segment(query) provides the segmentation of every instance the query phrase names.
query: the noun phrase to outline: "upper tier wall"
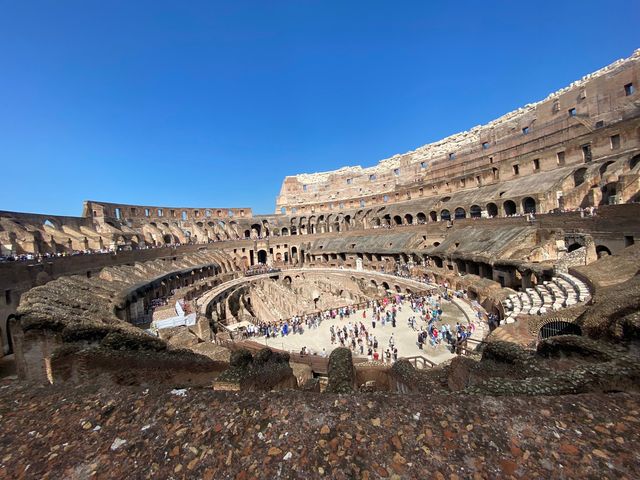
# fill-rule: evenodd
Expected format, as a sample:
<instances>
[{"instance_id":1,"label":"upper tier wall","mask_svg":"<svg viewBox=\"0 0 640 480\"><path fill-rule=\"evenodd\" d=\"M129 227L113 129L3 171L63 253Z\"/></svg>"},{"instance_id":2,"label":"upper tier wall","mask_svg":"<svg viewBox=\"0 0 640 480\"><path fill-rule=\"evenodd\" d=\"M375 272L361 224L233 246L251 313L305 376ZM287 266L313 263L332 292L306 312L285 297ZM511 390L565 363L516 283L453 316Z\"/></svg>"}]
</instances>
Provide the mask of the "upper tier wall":
<instances>
[{"instance_id":1,"label":"upper tier wall","mask_svg":"<svg viewBox=\"0 0 640 480\"><path fill-rule=\"evenodd\" d=\"M479 177L482 182L486 181L487 173L496 169L508 171L514 162L528 157L540 159L546 169L553 169L555 164L584 162L581 146L587 144L603 130L640 116L638 97L640 62L640 49L630 57L616 62L550 95L545 99L509 113L489 123L424 146L410 152L383 160L371 168L349 167L327 172L289 176L285 178L276 202L276 213L282 212L283 206L289 214L293 208L312 207L318 211L341 208L343 204L365 202L369 205L405 200L416 187L428 186L426 195L445 189L453 190L475 187ZM624 148L638 142L638 135L631 134L631 138L618 138ZM524 176L534 172L527 169L516 174ZM635 93L628 95L630 83ZM555 158L561 150L563 158ZM553 162L546 162L548 156Z\"/></svg>"},{"instance_id":2,"label":"upper tier wall","mask_svg":"<svg viewBox=\"0 0 640 480\"><path fill-rule=\"evenodd\" d=\"M84 217L92 217L96 219L113 219L122 220L126 219L139 220L159 219L196 220L224 218L252 218L252 208L195 208L152 206L121 204L103 202L87 201L84 203L83 214Z\"/></svg>"}]
</instances>

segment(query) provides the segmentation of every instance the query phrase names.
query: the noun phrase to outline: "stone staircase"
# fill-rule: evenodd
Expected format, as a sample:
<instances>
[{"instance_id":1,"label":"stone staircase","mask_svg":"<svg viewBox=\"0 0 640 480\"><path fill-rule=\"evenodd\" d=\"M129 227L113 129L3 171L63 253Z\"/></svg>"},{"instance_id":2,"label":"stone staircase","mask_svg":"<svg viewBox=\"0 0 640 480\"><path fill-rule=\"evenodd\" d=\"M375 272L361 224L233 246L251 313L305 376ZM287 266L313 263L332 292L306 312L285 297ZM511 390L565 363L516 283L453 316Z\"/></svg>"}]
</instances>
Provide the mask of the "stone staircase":
<instances>
[{"instance_id":1,"label":"stone staircase","mask_svg":"<svg viewBox=\"0 0 640 480\"><path fill-rule=\"evenodd\" d=\"M590 293L586 284L574 276L567 273L559 272L550 281L546 281L534 288L528 288L524 291L512 294L502 302L505 314L504 320L507 324L515 322L518 315L542 315L546 313L575 305L580 302L584 302L590 299Z\"/></svg>"}]
</instances>

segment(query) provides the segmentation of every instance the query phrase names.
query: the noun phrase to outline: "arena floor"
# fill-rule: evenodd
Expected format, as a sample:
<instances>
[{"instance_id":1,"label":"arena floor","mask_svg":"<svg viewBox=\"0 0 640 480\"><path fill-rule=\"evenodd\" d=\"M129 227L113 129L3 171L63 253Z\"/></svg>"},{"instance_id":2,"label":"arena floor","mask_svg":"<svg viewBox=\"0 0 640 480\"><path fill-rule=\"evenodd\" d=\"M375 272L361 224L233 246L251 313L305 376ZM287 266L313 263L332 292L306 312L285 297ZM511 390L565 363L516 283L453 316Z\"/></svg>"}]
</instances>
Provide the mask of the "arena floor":
<instances>
[{"instance_id":1,"label":"arena floor","mask_svg":"<svg viewBox=\"0 0 640 480\"><path fill-rule=\"evenodd\" d=\"M378 351L382 358L382 354L389 345L389 339L393 334L399 357L406 357L421 355L436 363L440 363L454 356L449 350L448 345L441 344L434 347L426 343L421 351L417 343L417 338L420 327L427 328L427 322L418 320L415 331L408 325L408 319L411 315L419 319L419 315L412 311L407 301L397 313L397 320L395 329L389 322L383 326L381 322L376 322L376 328L372 330L370 308L366 310L367 319L362 318L363 310L357 310L356 314L342 320L340 318L324 320L318 328L305 329L303 334L290 334L285 337L280 336L276 338L255 337L251 340L297 354L304 346L313 354L321 354L323 347L328 355L334 349L341 345L337 342L332 346L330 330L331 324L341 328L350 322L362 322L370 333L377 338L379 346ZM467 318L459 305L449 301L444 301L442 306L443 312L442 322L437 322L437 325L447 324L453 326L459 321L463 326L468 324ZM365 357L368 352L365 348ZM358 351L356 356L360 356Z\"/></svg>"}]
</instances>

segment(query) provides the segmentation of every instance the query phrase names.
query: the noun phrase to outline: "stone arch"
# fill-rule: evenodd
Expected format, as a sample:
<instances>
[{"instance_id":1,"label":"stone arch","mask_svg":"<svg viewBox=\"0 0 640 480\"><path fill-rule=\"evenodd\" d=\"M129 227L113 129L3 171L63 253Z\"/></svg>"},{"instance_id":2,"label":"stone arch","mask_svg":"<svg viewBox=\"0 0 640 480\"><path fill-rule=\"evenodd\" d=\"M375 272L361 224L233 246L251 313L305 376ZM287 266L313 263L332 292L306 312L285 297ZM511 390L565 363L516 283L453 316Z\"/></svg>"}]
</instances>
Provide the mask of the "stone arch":
<instances>
[{"instance_id":1,"label":"stone arch","mask_svg":"<svg viewBox=\"0 0 640 480\"><path fill-rule=\"evenodd\" d=\"M402 223L402 219L400 215L395 215L393 218L394 225L401 225Z\"/></svg>"},{"instance_id":2,"label":"stone arch","mask_svg":"<svg viewBox=\"0 0 640 480\"><path fill-rule=\"evenodd\" d=\"M443 209L440 213L440 219L446 221L450 220L451 219L451 215L449 210L447 209Z\"/></svg>"},{"instance_id":3,"label":"stone arch","mask_svg":"<svg viewBox=\"0 0 640 480\"><path fill-rule=\"evenodd\" d=\"M637 155L632 158L631 158L629 162L629 166L630 170L633 170L639 163L640 165L640 155Z\"/></svg>"},{"instance_id":4,"label":"stone arch","mask_svg":"<svg viewBox=\"0 0 640 480\"><path fill-rule=\"evenodd\" d=\"M610 256L612 253L610 249L604 245L597 245L596 248L596 253L598 257L598 258L602 258L606 256Z\"/></svg>"},{"instance_id":5,"label":"stone arch","mask_svg":"<svg viewBox=\"0 0 640 480\"><path fill-rule=\"evenodd\" d=\"M573 174L574 183L574 187L578 187L580 185L584 183L587 170L586 166L581 168L577 169Z\"/></svg>"},{"instance_id":6,"label":"stone arch","mask_svg":"<svg viewBox=\"0 0 640 480\"><path fill-rule=\"evenodd\" d=\"M58 227L54 222L47 218L48 219L45 219L43 223L43 227L47 227L51 228L55 230L58 230Z\"/></svg>"},{"instance_id":7,"label":"stone arch","mask_svg":"<svg viewBox=\"0 0 640 480\"><path fill-rule=\"evenodd\" d=\"M557 336L568 335L583 335L580 326L571 322L563 320L553 320L541 325L538 336L539 340L541 340Z\"/></svg>"},{"instance_id":8,"label":"stone arch","mask_svg":"<svg viewBox=\"0 0 640 480\"><path fill-rule=\"evenodd\" d=\"M408 225L412 225L413 223L413 217L411 214L407 213L404 217L405 223Z\"/></svg>"},{"instance_id":9,"label":"stone arch","mask_svg":"<svg viewBox=\"0 0 640 480\"><path fill-rule=\"evenodd\" d=\"M531 197L525 197L522 201L523 212L526 213L536 213L536 200Z\"/></svg>"},{"instance_id":10,"label":"stone arch","mask_svg":"<svg viewBox=\"0 0 640 480\"><path fill-rule=\"evenodd\" d=\"M481 218L482 214L482 208L478 205L472 205L470 208L470 218Z\"/></svg>"},{"instance_id":11,"label":"stone arch","mask_svg":"<svg viewBox=\"0 0 640 480\"><path fill-rule=\"evenodd\" d=\"M466 218L466 211L464 208L460 207L459 207L455 209L454 214L454 218L457 219L462 219Z\"/></svg>"},{"instance_id":12,"label":"stone arch","mask_svg":"<svg viewBox=\"0 0 640 480\"><path fill-rule=\"evenodd\" d=\"M427 220L426 215L422 212L418 212L416 216L416 217L418 224L423 224L427 222Z\"/></svg>"},{"instance_id":13,"label":"stone arch","mask_svg":"<svg viewBox=\"0 0 640 480\"><path fill-rule=\"evenodd\" d=\"M284 226L281 230L281 234L282 236L289 235L289 230L285 227Z\"/></svg>"},{"instance_id":14,"label":"stone arch","mask_svg":"<svg viewBox=\"0 0 640 480\"><path fill-rule=\"evenodd\" d=\"M513 215L517 213L517 207L515 202L511 200L506 200L503 204L503 208L506 216L508 216Z\"/></svg>"},{"instance_id":15,"label":"stone arch","mask_svg":"<svg viewBox=\"0 0 640 480\"><path fill-rule=\"evenodd\" d=\"M498 208L496 204L492 202L491 202L486 205L487 213L488 217L497 217L498 215Z\"/></svg>"},{"instance_id":16,"label":"stone arch","mask_svg":"<svg viewBox=\"0 0 640 480\"><path fill-rule=\"evenodd\" d=\"M599 172L601 176L604 175L610 165L611 165L616 162L611 160L606 162L602 165L600 166L599 171Z\"/></svg>"},{"instance_id":17,"label":"stone arch","mask_svg":"<svg viewBox=\"0 0 640 480\"><path fill-rule=\"evenodd\" d=\"M431 211L429 214L430 220L434 222L438 221L438 213L435 211Z\"/></svg>"}]
</instances>

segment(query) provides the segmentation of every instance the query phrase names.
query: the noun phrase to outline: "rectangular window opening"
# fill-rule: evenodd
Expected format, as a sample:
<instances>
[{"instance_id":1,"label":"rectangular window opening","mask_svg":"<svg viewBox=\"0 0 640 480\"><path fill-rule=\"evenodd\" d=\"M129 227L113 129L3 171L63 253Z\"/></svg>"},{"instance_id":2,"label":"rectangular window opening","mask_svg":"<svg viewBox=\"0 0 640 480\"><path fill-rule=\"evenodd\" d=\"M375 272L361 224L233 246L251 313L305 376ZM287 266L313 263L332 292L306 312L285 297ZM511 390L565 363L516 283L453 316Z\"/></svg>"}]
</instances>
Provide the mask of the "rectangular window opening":
<instances>
[{"instance_id":1,"label":"rectangular window opening","mask_svg":"<svg viewBox=\"0 0 640 480\"><path fill-rule=\"evenodd\" d=\"M533 162L533 170L536 171L540 169L540 160L538 159L534 159Z\"/></svg>"},{"instance_id":2,"label":"rectangular window opening","mask_svg":"<svg viewBox=\"0 0 640 480\"><path fill-rule=\"evenodd\" d=\"M568 111L569 116L571 117L575 117L577 115L576 108L570 108Z\"/></svg>"},{"instance_id":3,"label":"rectangular window opening","mask_svg":"<svg viewBox=\"0 0 640 480\"><path fill-rule=\"evenodd\" d=\"M629 83L625 85L624 86L625 95L628 96L633 95L634 91L635 93L635 88L633 84L634 83Z\"/></svg>"},{"instance_id":4,"label":"rectangular window opening","mask_svg":"<svg viewBox=\"0 0 640 480\"><path fill-rule=\"evenodd\" d=\"M519 166L520 165L516 164L512 166L513 170L513 174L515 175L519 175Z\"/></svg>"},{"instance_id":5,"label":"rectangular window opening","mask_svg":"<svg viewBox=\"0 0 640 480\"><path fill-rule=\"evenodd\" d=\"M611 149L614 150L620 148L620 136L619 134L615 134L610 137Z\"/></svg>"}]
</instances>

